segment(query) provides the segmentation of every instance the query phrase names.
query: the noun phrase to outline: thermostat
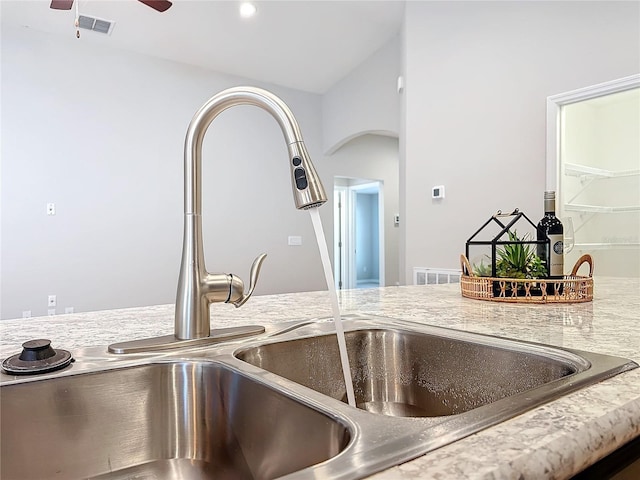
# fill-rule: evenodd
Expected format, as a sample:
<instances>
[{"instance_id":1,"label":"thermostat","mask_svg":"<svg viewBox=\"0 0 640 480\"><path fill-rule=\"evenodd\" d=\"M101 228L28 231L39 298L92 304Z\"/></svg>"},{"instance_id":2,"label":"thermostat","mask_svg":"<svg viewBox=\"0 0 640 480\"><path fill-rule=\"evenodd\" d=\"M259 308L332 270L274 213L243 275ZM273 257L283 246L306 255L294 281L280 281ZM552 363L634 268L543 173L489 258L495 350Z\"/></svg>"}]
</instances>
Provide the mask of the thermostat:
<instances>
[{"instance_id":1,"label":"thermostat","mask_svg":"<svg viewBox=\"0 0 640 480\"><path fill-rule=\"evenodd\" d=\"M435 199L440 199L445 197L445 187L442 185L438 185L440 186L436 186L432 187L432 198Z\"/></svg>"}]
</instances>

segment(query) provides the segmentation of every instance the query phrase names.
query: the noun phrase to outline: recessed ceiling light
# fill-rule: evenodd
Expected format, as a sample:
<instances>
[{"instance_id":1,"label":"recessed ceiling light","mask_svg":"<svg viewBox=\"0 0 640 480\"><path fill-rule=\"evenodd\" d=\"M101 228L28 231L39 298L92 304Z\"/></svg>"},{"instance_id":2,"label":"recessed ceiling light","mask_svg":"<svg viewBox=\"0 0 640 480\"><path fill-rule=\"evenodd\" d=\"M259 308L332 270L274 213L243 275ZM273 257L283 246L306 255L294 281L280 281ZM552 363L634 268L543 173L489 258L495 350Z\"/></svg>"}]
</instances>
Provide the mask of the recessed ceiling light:
<instances>
[{"instance_id":1,"label":"recessed ceiling light","mask_svg":"<svg viewBox=\"0 0 640 480\"><path fill-rule=\"evenodd\" d=\"M243 2L240 6L240 13L241 17L245 18L249 18L253 16L254 16L257 11L257 10L256 6L252 3L248 2Z\"/></svg>"}]
</instances>

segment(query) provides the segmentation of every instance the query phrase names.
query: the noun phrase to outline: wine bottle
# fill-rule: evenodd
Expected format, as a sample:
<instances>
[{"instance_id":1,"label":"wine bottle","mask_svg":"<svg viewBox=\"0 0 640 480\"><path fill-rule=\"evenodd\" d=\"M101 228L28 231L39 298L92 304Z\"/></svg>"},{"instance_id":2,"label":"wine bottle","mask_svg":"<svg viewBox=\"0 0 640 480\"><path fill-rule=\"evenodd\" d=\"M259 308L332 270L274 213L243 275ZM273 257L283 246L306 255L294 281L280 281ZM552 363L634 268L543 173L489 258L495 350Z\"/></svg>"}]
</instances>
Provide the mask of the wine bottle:
<instances>
[{"instance_id":1,"label":"wine bottle","mask_svg":"<svg viewBox=\"0 0 640 480\"><path fill-rule=\"evenodd\" d=\"M548 279L562 279L564 274L563 241L563 226L560 220L555 215L555 191L546 191L544 194L544 216L539 222L537 226L537 240L545 242L538 245L538 255L546 266Z\"/></svg>"}]
</instances>

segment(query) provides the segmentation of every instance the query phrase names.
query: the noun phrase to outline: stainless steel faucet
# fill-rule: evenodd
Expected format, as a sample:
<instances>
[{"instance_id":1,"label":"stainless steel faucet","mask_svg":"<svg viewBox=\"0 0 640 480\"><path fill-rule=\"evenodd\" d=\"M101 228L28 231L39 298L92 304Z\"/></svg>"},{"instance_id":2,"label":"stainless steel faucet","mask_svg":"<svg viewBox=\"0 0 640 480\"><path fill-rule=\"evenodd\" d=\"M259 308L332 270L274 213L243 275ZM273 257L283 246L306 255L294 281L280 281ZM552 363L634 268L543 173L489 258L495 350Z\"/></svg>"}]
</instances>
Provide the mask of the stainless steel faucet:
<instances>
[{"instance_id":1,"label":"stainless steel faucet","mask_svg":"<svg viewBox=\"0 0 640 480\"><path fill-rule=\"evenodd\" d=\"M201 214L202 208L201 181L202 143L208 127L221 112L236 105L252 105L262 108L273 116L281 127L288 148L292 187L296 209L307 209L320 206L327 201L325 190L307 152L297 121L288 107L282 100L268 91L252 87L237 87L225 90L212 97L196 112L187 130L184 154L184 226L182 258L177 291L174 335L121 343L108 346L111 353L129 353L154 350L164 350L181 346L214 342L263 332L264 328L260 326L244 326L211 331L209 305L213 302L227 302L239 307L245 303L253 293L265 254L256 258L251 269L249 289L244 292L244 283L238 276L231 274L212 274L207 272L204 260Z\"/></svg>"}]
</instances>

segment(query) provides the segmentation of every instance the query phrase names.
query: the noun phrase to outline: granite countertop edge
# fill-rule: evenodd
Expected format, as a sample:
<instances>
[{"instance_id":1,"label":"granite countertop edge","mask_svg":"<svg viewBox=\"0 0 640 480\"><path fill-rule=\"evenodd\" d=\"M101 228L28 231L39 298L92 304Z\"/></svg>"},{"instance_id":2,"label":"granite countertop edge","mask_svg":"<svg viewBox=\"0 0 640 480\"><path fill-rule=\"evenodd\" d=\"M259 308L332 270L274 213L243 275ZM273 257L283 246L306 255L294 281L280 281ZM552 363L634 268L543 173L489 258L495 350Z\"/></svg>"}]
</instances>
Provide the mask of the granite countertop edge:
<instances>
[{"instance_id":1,"label":"granite countertop edge","mask_svg":"<svg viewBox=\"0 0 640 480\"><path fill-rule=\"evenodd\" d=\"M409 480L418 478L519 479L569 478L634 438L640 436L640 369L635 369L577 391L403 464L372 475L373 480ZM458 285L390 287L340 292L341 313L367 313L536 342L622 356L640 363L640 322L636 319L640 308L640 280L596 279L596 298L587 304L546 306L508 305L461 298ZM34 338L50 338L58 348L76 348L169 334L173 332L173 305L158 305L45 317L0 321L0 359L18 352L21 342ZM292 320L329 317L330 309L326 292L305 292L301 293L257 296L239 310L216 304L212 306L213 325L223 327L253 323L269 324Z\"/></svg>"}]
</instances>

